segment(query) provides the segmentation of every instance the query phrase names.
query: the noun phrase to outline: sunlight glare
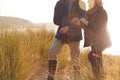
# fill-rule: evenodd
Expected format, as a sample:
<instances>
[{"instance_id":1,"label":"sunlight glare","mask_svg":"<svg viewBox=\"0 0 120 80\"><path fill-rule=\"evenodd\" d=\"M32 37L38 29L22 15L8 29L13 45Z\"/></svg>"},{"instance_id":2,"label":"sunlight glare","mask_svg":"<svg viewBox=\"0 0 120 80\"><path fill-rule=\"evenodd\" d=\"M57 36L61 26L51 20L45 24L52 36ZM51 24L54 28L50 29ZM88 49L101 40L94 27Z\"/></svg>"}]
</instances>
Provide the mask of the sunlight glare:
<instances>
[{"instance_id":1,"label":"sunlight glare","mask_svg":"<svg viewBox=\"0 0 120 80\"><path fill-rule=\"evenodd\" d=\"M119 23L120 14L119 16L120 12L118 10L119 2L115 1L109 1L108 3L108 0L104 0L104 5L103 3L105 10L106 8L106 10L108 14L108 23L107 28L108 26L108 31L109 31L112 42L112 47L109 48L104 51L106 53L108 53L116 55L120 55L120 49L119 48L120 44L119 40L120 42L120 36L119 38L120 32L118 27L120 26L118 26L120 22Z\"/></svg>"}]
</instances>

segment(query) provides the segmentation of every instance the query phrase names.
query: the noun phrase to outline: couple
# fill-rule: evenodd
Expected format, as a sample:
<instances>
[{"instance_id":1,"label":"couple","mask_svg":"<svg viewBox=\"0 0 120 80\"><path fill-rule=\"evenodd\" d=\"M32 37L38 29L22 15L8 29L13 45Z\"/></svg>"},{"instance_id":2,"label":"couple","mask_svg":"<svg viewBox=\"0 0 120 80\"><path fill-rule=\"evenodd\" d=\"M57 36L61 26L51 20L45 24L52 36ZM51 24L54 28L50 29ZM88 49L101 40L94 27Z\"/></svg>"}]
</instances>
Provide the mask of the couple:
<instances>
[{"instance_id":1,"label":"couple","mask_svg":"<svg viewBox=\"0 0 120 80\"><path fill-rule=\"evenodd\" d=\"M92 66L94 74L98 74L100 71L101 66L102 68L102 53L106 48L110 47L111 43L107 29L107 14L102 5L102 0L88 0L89 10L86 11L81 8L81 7L85 5L83 2L82 5L78 3L82 2L83 1L75 0L59 0L56 5L55 7L54 16L54 23L59 26L53 43L50 50L49 57L48 59L49 63L48 68L49 66L49 72L47 80L54 80L55 70L56 72L57 60L57 56L59 53L61 49L64 44L68 44L70 48L71 58L72 64L73 62L74 75L78 75L78 77L80 73L76 70L79 70L79 63L78 63L80 51L79 44L80 46L80 40L82 40L82 35L81 30L83 27L84 31L84 39L85 39L84 43L84 47L90 46L91 48L91 50L89 54L88 53L88 58ZM73 80L79 80L78 78L74 77L75 79Z\"/></svg>"}]
</instances>

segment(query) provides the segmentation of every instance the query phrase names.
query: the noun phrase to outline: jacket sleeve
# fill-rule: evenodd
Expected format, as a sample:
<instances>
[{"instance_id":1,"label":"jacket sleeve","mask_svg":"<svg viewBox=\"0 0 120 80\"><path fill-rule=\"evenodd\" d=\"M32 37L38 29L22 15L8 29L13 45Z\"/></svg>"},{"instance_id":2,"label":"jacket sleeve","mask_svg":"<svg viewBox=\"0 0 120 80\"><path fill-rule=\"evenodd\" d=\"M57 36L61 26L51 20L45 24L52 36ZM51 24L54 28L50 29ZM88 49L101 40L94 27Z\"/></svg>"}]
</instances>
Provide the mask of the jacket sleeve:
<instances>
[{"instance_id":1,"label":"jacket sleeve","mask_svg":"<svg viewBox=\"0 0 120 80\"><path fill-rule=\"evenodd\" d=\"M107 17L108 19L106 11L104 10L99 13L98 14L95 18L94 21L89 23L88 25L89 27L94 29L97 30L101 29L106 27L107 21Z\"/></svg>"},{"instance_id":2,"label":"jacket sleeve","mask_svg":"<svg viewBox=\"0 0 120 80\"><path fill-rule=\"evenodd\" d=\"M59 25L61 25L62 17L62 8L63 10L62 6L63 7L61 3L58 1L55 6L54 11L54 16L53 20L54 24L61 26Z\"/></svg>"}]
</instances>

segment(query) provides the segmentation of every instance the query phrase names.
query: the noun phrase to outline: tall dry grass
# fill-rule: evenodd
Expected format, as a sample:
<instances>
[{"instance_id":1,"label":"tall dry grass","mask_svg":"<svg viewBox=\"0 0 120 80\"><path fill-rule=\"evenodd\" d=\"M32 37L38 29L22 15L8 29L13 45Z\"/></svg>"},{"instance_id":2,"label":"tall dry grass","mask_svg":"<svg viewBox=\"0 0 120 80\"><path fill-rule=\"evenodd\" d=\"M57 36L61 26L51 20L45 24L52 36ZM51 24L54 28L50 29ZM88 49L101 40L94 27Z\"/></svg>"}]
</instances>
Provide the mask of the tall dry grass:
<instances>
[{"instance_id":1,"label":"tall dry grass","mask_svg":"<svg viewBox=\"0 0 120 80\"><path fill-rule=\"evenodd\" d=\"M54 35L54 32L49 32L45 29L40 30L36 32L32 31L31 29L27 29L27 30L23 32L23 31L21 32L16 29L11 29L13 30L4 29L1 25L0 34L0 80L27 80L29 75L29 80L34 80L33 76L31 76L28 74L32 72L38 65L39 67L39 64L43 65L43 66L47 64L47 57L50 45Z\"/></svg>"},{"instance_id":2,"label":"tall dry grass","mask_svg":"<svg viewBox=\"0 0 120 80\"><path fill-rule=\"evenodd\" d=\"M0 80L46 80L45 78L47 75L47 71L48 57L49 49L51 45L55 35L53 31L48 31L47 29L43 28L39 30L35 31L34 30L29 28L30 29L25 30L24 32L17 29L12 29L11 31L7 30L6 30L1 26L0 27ZM73 80L73 71L71 62L70 58L70 54L68 45L65 45L62 49L58 57L58 68L56 72L56 80ZM107 55L103 55L103 59L104 73L105 79L103 80L120 80L120 65L119 60L120 62L120 57L118 56ZM90 50L89 48L87 49L81 49L80 60L80 75L81 80L95 80L95 78L93 74L91 66L88 60L87 56ZM97 80L99 80L98 78Z\"/></svg>"}]
</instances>

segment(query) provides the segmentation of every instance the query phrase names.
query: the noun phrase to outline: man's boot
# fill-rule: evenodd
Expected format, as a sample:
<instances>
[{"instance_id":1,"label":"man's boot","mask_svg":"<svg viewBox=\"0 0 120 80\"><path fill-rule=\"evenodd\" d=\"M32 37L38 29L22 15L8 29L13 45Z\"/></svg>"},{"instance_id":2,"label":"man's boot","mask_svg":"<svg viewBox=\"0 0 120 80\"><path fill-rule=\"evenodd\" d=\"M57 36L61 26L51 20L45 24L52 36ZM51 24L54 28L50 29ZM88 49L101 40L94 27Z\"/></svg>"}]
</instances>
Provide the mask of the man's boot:
<instances>
[{"instance_id":1,"label":"man's boot","mask_svg":"<svg viewBox=\"0 0 120 80\"><path fill-rule=\"evenodd\" d=\"M56 69L57 61L55 60L49 60L49 72L47 80L54 80L54 77Z\"/></svg>"}]
</instances>

